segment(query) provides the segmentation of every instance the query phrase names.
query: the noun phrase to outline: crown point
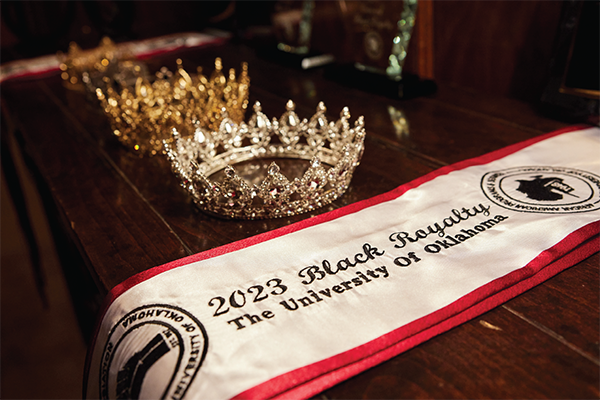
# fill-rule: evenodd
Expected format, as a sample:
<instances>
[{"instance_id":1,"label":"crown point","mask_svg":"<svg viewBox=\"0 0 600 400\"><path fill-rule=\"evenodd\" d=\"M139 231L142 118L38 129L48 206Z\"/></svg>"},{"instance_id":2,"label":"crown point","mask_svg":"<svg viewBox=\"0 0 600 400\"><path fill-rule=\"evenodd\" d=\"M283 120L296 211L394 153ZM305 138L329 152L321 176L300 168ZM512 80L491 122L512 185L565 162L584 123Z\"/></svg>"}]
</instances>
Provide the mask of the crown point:
<instances>
[{"instance_id":1,"label":"crown point","mask_svg":"<svg viewBox=\"0 0 600 400\"><path fill-rule=\"evenodd\" d=\"M230 165L228 165L225 169L224 171L227 177L232 178L235 176L235 169Z\"/></svg>"},{"instance_id":2,"label":"crown point","mask_svg":"<svg viewBox=\"0 0 600 400\"><path fill-rule=\"evenodd\" d=\"M317 111L322 112L326 112L326 107L324 103L324 102L320 101L317 107Z\"/></svg>"},{"instance_id":3,"label":"crown point","mask_svg":"<svg viewBox=\"0 0 600 400\"><path fill-rule=\"evenodd\" d=\"M360 115L362 116L359 116L355 123L355 126L359 128L363 128L364 126L364 116Z\"/></svg>"},{"instance_id":4,"label":"crown point","mask_svg":"<svg viewBox=\"0 0 600 400\"><path fill-rule=\"evenodd\" d=\"M215 68L217 71L221 71L223 67L221 58L217 57L215 60Z\"/></svg>"},{"instance_id":5,"label":"crown point","mask_svg":"<svg viewBox=\"0 0 600 400\"><path fill-rule=\"evenodd\" d=\"M258 101L257 100L254 104L253 109L255 113L261 112L262 110L261 103Z\"/></svg>"},{"instance_id":6,"label":"crown point","mask_svg":"<svg viewBox=\"0 0 600 400\"><path fill-rule=\"evenodd\" d=\"M290 98L286 104L286 109L289 111L293 111L295 108L295 104Z\"/></svg>"},{"instance_id":7,"label":"crown point","mask_svg":"<svg viewBox=\"0 0 600 400\"><path fill-rule=\"evenodd\" d=\"M206 139L206 137L201 129L199 129L195 132L194 137L194 139L199 143L201 144L205 143Z\"/></svg>"},{"instance_id":8,"label":"crown point","mask_svg":"<svg viewBox=\"0 0 600 400\"><path fill-rule=\"evenodd\" d=\"M101 44L104 46L109 46L113 44L112 40L107 36L103 36L101 40Z\"/></svg>"},{"instance_id":9,"label":"crown point","mask_svg":"<svg viewBox=\"0 0 600 400\"><path fill-rule=\"evenodd\" d=\"M313 168L317 168L321 166L321 162L317 156L314 156L311 161L311 167Z\"/></svg>"},{"instance_id":10,"label":"crown point","mask_svg":"<svg viewBox=\"0 0 600 400\"><path fill-rule=\"evenodd\" d=\"M229 117L229 114L226 107L223 107L222 106L220 116L221 114L221 120L223 121Z\"/></svg>"},{"instance_id":11,"label":"crown point","mask_svg":"<svg viewBox=\"0 0 600 400\"><path fill-rule=\"evenodd\" d=\"M81 51L81 49L77 44L76 42L72 41L69 44L69 53L76 53Z\"/></svg>"},{"instance_id":12,"label":"crown point","mask_svg":"<svg viewBox=\"0 0 600 400\"><path fill-rule=\"evenodd\" d=\"M277 174L280 170L279 166L274 162L271 162L271 163L268 169L268 174L272 176L273 175Z\"/></svg>"},{"instance_id":13,"label":"crown point","mask_svg":"<svg viewBox=\"0 0 600 400\"><path fill-rule=\"evenodd\" d=\"M343 108L340 114L341 118L348 119L352 116L350 116L349 108L347 106Z\"/></svg>"}]
</instances>

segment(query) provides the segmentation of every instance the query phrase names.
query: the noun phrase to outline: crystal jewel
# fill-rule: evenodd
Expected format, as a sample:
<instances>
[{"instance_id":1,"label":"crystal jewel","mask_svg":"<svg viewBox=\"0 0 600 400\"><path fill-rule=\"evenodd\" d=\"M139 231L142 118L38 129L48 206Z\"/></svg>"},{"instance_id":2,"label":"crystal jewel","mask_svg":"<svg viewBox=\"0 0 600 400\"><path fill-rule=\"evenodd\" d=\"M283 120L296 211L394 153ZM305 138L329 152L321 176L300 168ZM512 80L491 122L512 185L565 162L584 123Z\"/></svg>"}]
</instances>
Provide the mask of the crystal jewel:
<instances>
[{"instance_id":1,"label":"crystal jewel","mask_svg":"<svg viewBox=\"0 0 600 400\"><path fill-rule=\"evenodd\" d=\"M172 129L173 141L164 141L165 151L173 171L198 207L207 212L230 218L245 219L256 219L286 217L317 209L330 203L345 193L363 153L365 136L364 117L359 117L352 126L348 108L344 107L338 120L329 122L326 116L326 107L321 101L315 114L309 120L300 118L295 111L295 104L290 100L286 105L286 110L280 118L270 120L262 111L260 103L256 101L250 121L237 123L230 118L227 110L223 110L221 123L218 129L213 131L197 124L193 135L187 137L180 134L176 128ZM296 171L298 176L285 175L283 169ZM262 176L254 173L263 170Z\"/></svg>"}]
</instances>

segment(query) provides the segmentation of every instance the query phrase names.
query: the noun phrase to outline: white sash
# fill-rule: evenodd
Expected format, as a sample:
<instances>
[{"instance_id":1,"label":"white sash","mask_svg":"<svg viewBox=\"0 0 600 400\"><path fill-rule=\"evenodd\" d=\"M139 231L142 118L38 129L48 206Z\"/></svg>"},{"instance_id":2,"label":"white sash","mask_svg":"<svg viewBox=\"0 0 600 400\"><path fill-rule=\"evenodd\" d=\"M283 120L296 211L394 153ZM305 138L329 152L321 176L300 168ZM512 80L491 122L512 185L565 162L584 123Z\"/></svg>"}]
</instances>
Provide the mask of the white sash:
<instances>
[{"instance_id":1,"label":"white sash","mask_svg":"<svg viewBox=\"0 0 600 400\"><path fill-rule=\"evenodd\" d=\"M115 288L111 293L88 358L86 389L87 398L142 398L205 399L291 397L308 397L492 308L598 251L600 208L600 128L582 128L558 132L441 169L380 196L267 233L167 264L141 273Z\"/></svg>"}]
</instances>

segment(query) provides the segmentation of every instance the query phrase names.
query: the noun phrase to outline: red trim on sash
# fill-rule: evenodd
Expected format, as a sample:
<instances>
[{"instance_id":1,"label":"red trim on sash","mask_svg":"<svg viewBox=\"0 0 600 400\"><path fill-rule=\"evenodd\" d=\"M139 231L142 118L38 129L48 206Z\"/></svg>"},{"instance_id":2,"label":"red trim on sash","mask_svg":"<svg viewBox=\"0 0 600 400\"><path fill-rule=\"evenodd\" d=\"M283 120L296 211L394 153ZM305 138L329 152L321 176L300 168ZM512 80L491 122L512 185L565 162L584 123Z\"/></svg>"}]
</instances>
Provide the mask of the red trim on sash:
<instances>
[{"instance_id":1,"label":"red trim on sash","mask_svg":"<svg viewBox=\"0 0 600 400\"><path fill-rule=\"evenodd\" d=\"M245 391L234 397L238 399L253 398L305 398L324 390L367 369L391 358L431 338L463 323L509 300L590 256L600 250L600 220L574 231L554 246L542 252L528 264L469 293L451 304L367 343L335 356L281 375ZM406 192L440 176L472 166L490 163L537 143L561 134L588 128L580 125L562 129L521 142L481 156L440 168L386 193L271 231L186 257L140 272L113 288L106 297L89 350L84 377L84 396L86 391L89 363L101 322L110 305L118 297L132 287L163 272L196 262L239 250L294 232L339 218L378 204L395 199Z\"/></svg>"},{"instance_id":2,"label":"red trim on sash","mask_svg":"<svg viewBox=\"0 0 600 400\"><path fill-rule=\"evenodd\" d=\"M493 281L471 292L449 305L367 343L335 356L281 375L258 385L234 397L236 399L307 398L324 390L367 369L387 360L433 337L449 330L482 314L513 298L599 251L600 247L600 220L586 226L572 233L556 245L540 254L526 266Z\"/></svg>"},{"instance_id":3,"label":"red trim on sash","mask_svg":"<svg viewBox=\"0 0 600 400\"><path fill-rule=\"evenodd\" d=\"M566 128L524 141L484 155L440 168L412 181L402 185L388 192L346 206L302 221L251 237L176 260L141 272L126 280L112 289L108 296L108 303L104 309L106 312L107 306L123 293L132 287L165 271L192 263L215 257L235 251L313 226L324 223L378 204L396 199L409 190L417 187L439 176L445 175L453 171L460 170L477 165L482 165L502 158L534 144L558 135L586 128L582 126L575 126Z\"/></svg>"}]
</instances>

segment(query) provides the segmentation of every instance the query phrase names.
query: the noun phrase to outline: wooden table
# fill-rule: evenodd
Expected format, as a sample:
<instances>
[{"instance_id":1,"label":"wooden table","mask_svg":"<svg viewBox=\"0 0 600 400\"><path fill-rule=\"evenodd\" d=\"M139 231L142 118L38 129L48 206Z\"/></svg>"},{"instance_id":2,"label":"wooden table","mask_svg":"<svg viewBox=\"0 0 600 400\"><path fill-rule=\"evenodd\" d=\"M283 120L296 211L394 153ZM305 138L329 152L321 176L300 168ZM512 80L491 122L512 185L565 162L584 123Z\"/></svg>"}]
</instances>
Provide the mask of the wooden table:
<instances>
[{"instance_id":1,"label":"wooden table","mask_svg":"<svg viewBox=\"0 0 600 400\"><path fill-rule=\"evenodd\" d=\"M330 118L337 118L343 106L349 106L353 119L364 114L367 128L366 150L348 192L334 204L312 213L284 219L251 221L220 220L198 211L180 187L164 157L139 158L131 154L112 137L109 125L97 104L86 99L85 93L67 90L58 73L2 83L3 136L16 139L36 177L49 218L85 333L89 335L100 300L111 288L136 273L161 264L299 221L388 191L440 167L480 155L566 126L566 124L540 116L533 106L508 99L487 96L441 84L434 95L406 100L390 99L326 80L322 70L305 71L282 66L259 58L251 48L230 44L164 55L148 61L151 69L166 65L173 71L176 57L182 58L185 66L203 65L211 71L215 56L222 57L225 67L239 68L241 61L250 62L251 103L259 99L267 116L280 116L287 98L295 100L300 117L312 116L319 101L325 101ZM597 254L499 307L324 392L319 398L599 398L599 258ZM407 135L396 132L387 107L403 111L411 129Z\"/></svg>"}]
</instances>

